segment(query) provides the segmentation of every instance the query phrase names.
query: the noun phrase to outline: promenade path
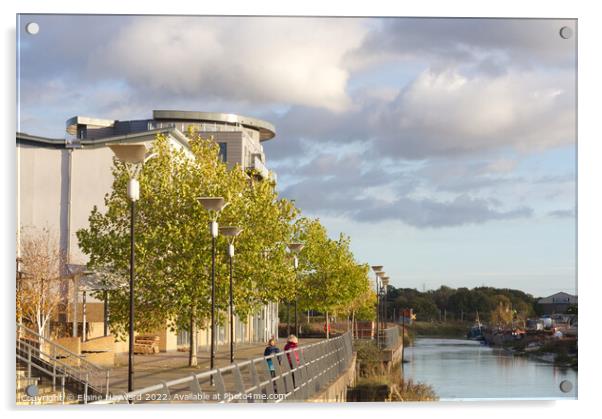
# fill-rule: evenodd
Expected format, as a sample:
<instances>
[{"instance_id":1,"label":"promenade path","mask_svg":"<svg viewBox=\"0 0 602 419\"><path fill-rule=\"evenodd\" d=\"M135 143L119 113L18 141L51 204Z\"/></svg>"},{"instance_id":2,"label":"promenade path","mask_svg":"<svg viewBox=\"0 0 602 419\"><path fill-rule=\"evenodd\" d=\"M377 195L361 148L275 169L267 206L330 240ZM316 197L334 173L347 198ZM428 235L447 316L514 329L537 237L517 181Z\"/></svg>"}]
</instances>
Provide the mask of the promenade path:
<instances>
[{"instance_id":1,"label":"promenade path","mask_svg":"<svg viewBox=\"0 0 602 419\"><path fill-rule=\"evenodd\" d=\"M169 351L151 355L134 355L134 389L139 389L158 384L162 381L167 381L183 377L194 373L198 373L209 370L210 360L210 352L204 347L198 350L198 367L188 367L188 352ZM115 367L111 370L110 391L114 394L127 392L128 357L126 353L116 356ZM267 344L263 343L236 344L234 362L239 362L263 356L263 352ZM224 367L230 364L229 353L229 345L220 345L216 351L215 367ZM319 338L299 338L299 347L324 340ZM280 338L277 345L282 351L285 344L285 340Z\"/></svg>"}]
</instances>

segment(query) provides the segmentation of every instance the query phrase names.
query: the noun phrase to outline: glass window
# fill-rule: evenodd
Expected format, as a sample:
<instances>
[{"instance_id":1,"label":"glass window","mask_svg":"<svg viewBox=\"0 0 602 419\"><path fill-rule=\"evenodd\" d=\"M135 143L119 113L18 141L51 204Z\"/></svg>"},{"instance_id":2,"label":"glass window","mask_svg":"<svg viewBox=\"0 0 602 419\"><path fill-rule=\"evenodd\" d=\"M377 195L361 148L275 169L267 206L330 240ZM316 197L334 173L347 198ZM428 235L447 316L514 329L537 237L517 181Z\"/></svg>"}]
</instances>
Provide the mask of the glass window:
<instances>
[{"instance_id":1,"label":"glass window","mask_svg":"<svg viewBox=\"0 0 602 419\"><path fill-rule=\"evenodd\" d=\"M219 156L222 162L227 162L227 143L220 142L219 145Z\"/></svg>"}]
</instances>

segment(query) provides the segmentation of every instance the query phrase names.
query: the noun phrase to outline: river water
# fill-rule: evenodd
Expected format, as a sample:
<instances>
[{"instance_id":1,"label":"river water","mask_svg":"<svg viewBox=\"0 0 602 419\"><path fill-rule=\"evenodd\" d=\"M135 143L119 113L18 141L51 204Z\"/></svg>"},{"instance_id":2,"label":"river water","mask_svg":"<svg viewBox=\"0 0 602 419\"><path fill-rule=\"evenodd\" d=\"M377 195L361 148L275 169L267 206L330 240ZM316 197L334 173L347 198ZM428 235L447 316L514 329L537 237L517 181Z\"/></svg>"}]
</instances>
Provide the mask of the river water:
<instances>
[{"instance_id":1,"label":"river water","mask_svg":"<svg viewBox=\"0 0 602 419\"><path fill-rule=\"evenodd\" d=\"M431 385L441 400L526 399L577 399L577 370L562 368L526 357L514 356L504 350L491 348L475 341L455 339L417 338L414 345L405 349L405 359L410 362L404 364L403 371L404 378ZM566 394L560 390L560 383L564 380L569 380L572 384L572 390Z\"/></svg>"}]
</instances>

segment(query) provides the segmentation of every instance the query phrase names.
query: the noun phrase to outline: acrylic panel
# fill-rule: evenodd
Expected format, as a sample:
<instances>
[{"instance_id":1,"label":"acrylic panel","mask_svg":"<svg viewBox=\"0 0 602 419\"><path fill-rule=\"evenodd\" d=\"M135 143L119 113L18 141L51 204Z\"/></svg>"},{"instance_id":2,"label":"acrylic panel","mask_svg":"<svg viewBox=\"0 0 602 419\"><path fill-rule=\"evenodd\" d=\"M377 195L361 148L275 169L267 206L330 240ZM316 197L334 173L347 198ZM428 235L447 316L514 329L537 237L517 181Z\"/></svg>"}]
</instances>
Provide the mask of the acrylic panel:
<instances>
[{"instance_id":1,"label":"acrylic panel","mask_svg":"<svg viewBox=\"0 0 602 419\"><path fill-rule=\"evenodd\" d=\"M553 399L577 399L578 298L576 261L577 79L577 19L195 16L21 14L17 16L17 155L16 355L17 404L250 403Z\"/></svg>"}]
</instances>

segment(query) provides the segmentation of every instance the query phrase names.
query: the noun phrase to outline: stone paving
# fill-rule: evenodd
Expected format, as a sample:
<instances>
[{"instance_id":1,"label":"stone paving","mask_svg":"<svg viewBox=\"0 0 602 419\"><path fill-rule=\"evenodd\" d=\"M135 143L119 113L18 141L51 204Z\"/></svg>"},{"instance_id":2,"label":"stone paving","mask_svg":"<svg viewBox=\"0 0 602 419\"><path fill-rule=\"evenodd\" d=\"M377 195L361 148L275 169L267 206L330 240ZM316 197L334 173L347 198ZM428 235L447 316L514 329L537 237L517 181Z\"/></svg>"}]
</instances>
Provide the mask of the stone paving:
<instances>
[{"instance_id":1,"label":"stone paving","mask_svg":"<svg viewBox=\"0 0 602 419\"><path fill-rule=\"evenodd\" d=\"M162 381L167 381L187 376L191 374L209 370L210 358L209 350L203 346L198 352L198 367L188 367L188 352L169 351L151 355L134 355L134 389L139 389L160 383ZM127 391L128 358L127 354L116 355L116 366L111 370L110 391L114 394L119 394ZM257 343L255 344L238 344L235 348L235 363L262 356L267 343ZM224 345L217 348L215 361L216 367L223 367L230 364L229 353L229 345ZM304 338L299 340L299 347L324 340L316 338ZM280 339L277 345L282 351L285 343L285 339Z\"/></svg>"}]
</instances>

